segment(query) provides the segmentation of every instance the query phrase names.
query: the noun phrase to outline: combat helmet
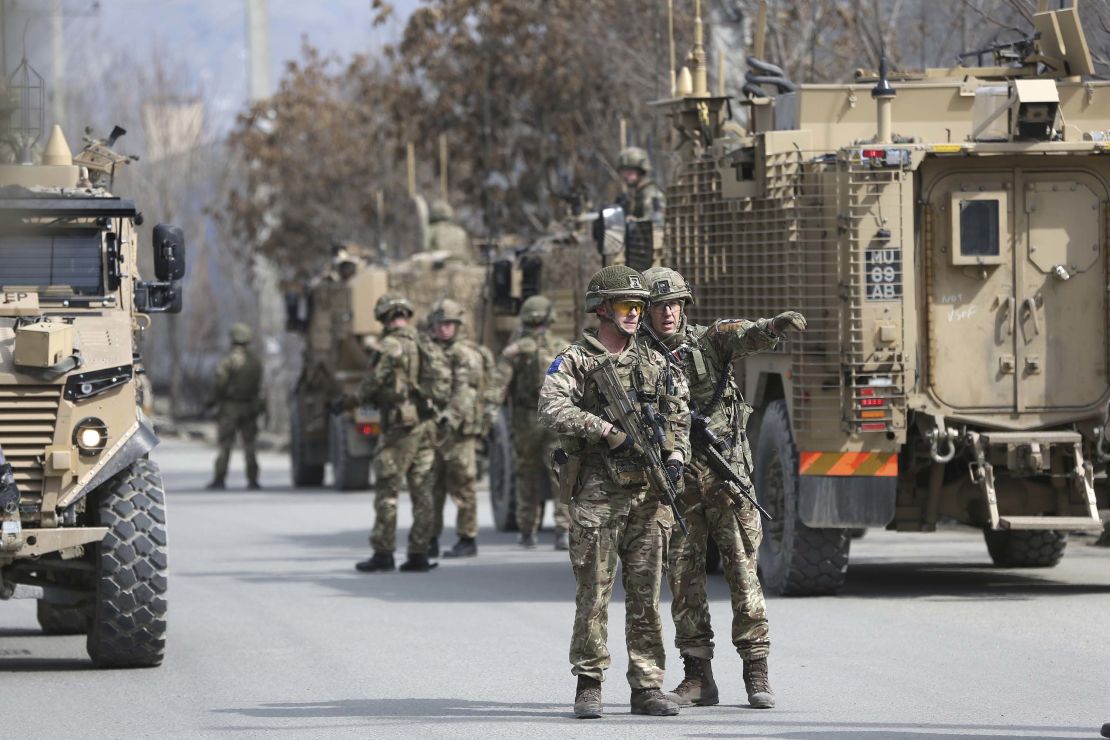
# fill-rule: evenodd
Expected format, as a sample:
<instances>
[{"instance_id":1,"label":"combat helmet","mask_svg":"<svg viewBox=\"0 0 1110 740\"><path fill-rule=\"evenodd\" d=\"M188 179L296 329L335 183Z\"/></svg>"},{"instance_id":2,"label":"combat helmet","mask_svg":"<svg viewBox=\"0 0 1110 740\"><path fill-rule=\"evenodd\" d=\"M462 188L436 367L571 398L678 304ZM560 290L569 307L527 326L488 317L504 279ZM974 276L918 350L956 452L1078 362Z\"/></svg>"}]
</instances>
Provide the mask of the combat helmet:
<instances>
[{"instance_id":1,"label":"combat helmet","mask_svg":"<svg viewBox=\"0 0 1110 740\"><path fill-rule=\"evenodd\" d=\"M645 285L645 279L639 272L625 265L611 265L601 269L592 276L588 284L585 300L585 312L592 314L606 300L620 297L638 299L646 302L651 295Z\"/></svg>"},{"instance_id":2,"label":"combat helmet","mask_svg":"<svg viewBox=\"0 0 1110 740\"><path fill-rule=\"evenodd\" d=\"M430 324L434 326L441 323L455 322L461 325L465 323L466 313L463 307L457 302L451 299L444 298L437 302L433 307L430 316Z\"/></svg>"},{"instance_id":3,"label":"combat helmet","mask_svg":"<svg viewBox=\"0 0 1110 740\"><path fill-rule=\"evenodd\" d=\"M249 325L239 322L232 325L229 330L229 336L233 344L242 345L249 344L252 340L253 333Z\"/></svg>"},{"instance_id":4,"label":"combat helmet","mask_svg":"<svg viewBox=\"0 0 1110 740\"><path fill-rule=\"evenodd\" d=\"M520 310L520 317L521 323L527 326L535 326L550 323L553 317L553 304L549 299L541 295L533 295L524 301Z\"/></svg>"},{"instance_id":5,"label":"combat helmet","mask_svg":"<svg viewBox=\"0 0 1110 740\"><path fill-rule=\"evenodd\" d=\"M454 213L452 208L448 202L442 199L436 199L431 203L429 213L429 222L434 223L447 221L451 221L454 217Z\"/></svg>"},{"instance_id":6,"label":"combat helmet","mask_svg":"<svg viewBox=\"0 0 1110 740\"><path fill-rule=\"evenodd\" d=\"M630 146L622 149L618 156L618 169L638 169L646 175L651 172L651 165L650 160L646 151L640 147Z\"/></svg>"},{"instance_id":7,"label":"combat helmet","mask_svg":"<svg viewBox=\"0 0 1110 740\"><path fill-rule=\"evenodd\" d=\"M412 306L406 298L391 294L385 294L380 297L375 304L374 313L376 319L384 325L398 313L404 313L411 317L414 313Z\"/></svg>"},{"instance_id":8,"label":"combat helmet","mask_svg":"<svg viewBox=\"0 0 1110 740\"><path fill-rule=\"evenodd\" d=\"M649 301L653 304L675 300L681 300L692 305L695 301L690 286L679 272L670 268L659 266L655 266L644 271L643 275L650 291L650 297Z\"/></svg>"}]
</instances>

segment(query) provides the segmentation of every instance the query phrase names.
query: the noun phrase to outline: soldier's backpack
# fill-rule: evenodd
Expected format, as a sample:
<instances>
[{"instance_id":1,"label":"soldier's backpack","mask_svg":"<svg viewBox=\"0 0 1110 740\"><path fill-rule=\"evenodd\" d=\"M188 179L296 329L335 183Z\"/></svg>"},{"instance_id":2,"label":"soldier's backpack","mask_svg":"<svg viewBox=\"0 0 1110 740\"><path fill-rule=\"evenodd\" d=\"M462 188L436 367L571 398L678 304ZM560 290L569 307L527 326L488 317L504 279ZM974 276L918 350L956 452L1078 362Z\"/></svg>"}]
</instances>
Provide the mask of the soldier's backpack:
<instances>
[{"instance_id":1,"label":"soldier's backpack","mask_svg":"<svg viewBox=\"0 0 1110 740\"><path fill-rule=\"evenodd\" d=\"M431 338L421 334L417 341L419 352L419 361L415 370L413 385L417 395L426 407L426 411L437 413L446 407L451 397L452 383L452 373L448 358L442 349Z\"/></svg>"}]
</instances>

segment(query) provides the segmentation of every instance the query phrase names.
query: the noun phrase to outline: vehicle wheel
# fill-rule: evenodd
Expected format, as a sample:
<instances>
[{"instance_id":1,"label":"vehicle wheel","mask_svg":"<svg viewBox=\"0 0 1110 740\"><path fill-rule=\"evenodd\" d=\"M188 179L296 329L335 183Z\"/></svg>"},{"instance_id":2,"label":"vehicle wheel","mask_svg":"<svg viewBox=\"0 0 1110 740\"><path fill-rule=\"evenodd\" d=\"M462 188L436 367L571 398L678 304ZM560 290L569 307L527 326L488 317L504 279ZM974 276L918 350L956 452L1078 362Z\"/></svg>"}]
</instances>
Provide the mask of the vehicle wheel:
<instances>
[{"instance_id":1,"label":"vehicle wheel","mask_svg":"<svg viewBox=\"0 0 1110 740\"><path fill-rule=\"evenodd\" d=\"M44 633L48 635L75 635L88 633L90 624L90 614L88 605L58 605L52 604L43 599L39 599L37 603L37 620Z\"/></svg>"},{"instance_id":2,"label":"vehicle wheel","mask_svg":"<svg viewBox=\"0 0 1110 740\"><path fill-rule=\"evenodd\" d=\"M340 414L332 415L330 422L329 447L333 478L333 489L341 491L364 490L369 489L371 459L367 457L355 457L350 454L347 443L347 436L351 422L347 416Z\"/></svg>"},{"instance_id":3,"label":"vehicle wheel","mask_svg":"<svg viewBox=\"0 0 1110 740\"><path fill-rule=\"evenodd\" d=\"M93 492L97 523L110 529L103 540L94 547L95 589L92 620L87 639L87 651L97 667L149 667L161 664L164 652L166 627L167 547L165 505L161 476L155 463L143 457Z\"/></svg>"},{"instance_id":4,"label":"vehicle wheel","mask_svg":"<svg viewBox=\"0 0 1110 740\"><path fill-rule=\"evenodd\" d=\"M499 531L516 531L516 503L513 452L510 429L509 410L503 407L492 429L489 447L489 465L490 495L495 525Z\"/></svg>"},{"instance_id":5,"label":"vehicle wheel","mask_svg":"<svg viewBox=\"0 0 1110 740\"><path fill-rule=\"evenodd\" d=\"M990 557L996 566L1009 568L1018 567L1054 567L1061 561L1067 544L1067 533L1053 530L984 530L984 537Z\"/></svg>"},{"instance_id":6,"label":"vehicle wheel","mask_svg":"<svg viewBox=\"0 0 1110 740\"><path fill-rule=\"evenodd\" d=\"M321 486L324 480L325 466L308 462L306 452L307 443L303 436L300 407L298 398L294 394L291 398L290 409L290 455L292 470L292 478L294 486Z\"/></svg>"},{"instance_id":7,"label":"vehicle wheel","mask_svg":"<svg viewBox=\"0 0 1110 740\"><path fill-rule=\"evenodd\" d=\"M763 415L755 461L756 487L758 500L775 518L765 523L764 535L759 554L759 565L765 589L779 595L821 595L834 594L844 585L849 555L850 539L845 529L808 528L798 517L798 454L792 435L787 407L784 399L769 403Z\"/></svg>"},{"instance_id":8,"label":"vehicle wheel","mask_svg":"<svg viewBox=\"0 0 1110 740\"><path fill-rule=\"evenodd\" d=\"M708 574L717 573L721 571L721 558L719 548L714 540L710 535L707 539L705 562L705 569Z\"/></svg>"}]
</instances>

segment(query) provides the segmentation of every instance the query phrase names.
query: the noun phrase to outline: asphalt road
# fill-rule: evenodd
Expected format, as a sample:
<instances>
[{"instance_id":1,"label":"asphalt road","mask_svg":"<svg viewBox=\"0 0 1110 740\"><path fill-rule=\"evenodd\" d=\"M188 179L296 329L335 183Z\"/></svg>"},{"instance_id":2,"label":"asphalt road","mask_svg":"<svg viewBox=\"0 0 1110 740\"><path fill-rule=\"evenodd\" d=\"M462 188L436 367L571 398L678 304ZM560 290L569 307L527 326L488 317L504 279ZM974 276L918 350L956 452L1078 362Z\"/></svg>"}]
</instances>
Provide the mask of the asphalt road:
<instances>
[{"instance_id":1,"label":"asphalt road","mask_svg":"<svg viewBox=\"0 0 1110 740\"><path fill-rule=\"evenodd\" d=\"M512 535L494 532L486 509L478 559L444 563L430 574L357 575L351 565L366 554L373 496L288 488L285 458L265 455L263 492L204 492L213 451L171 439L156 450L169 490L171 568L169 648L165 664L157 669L101 672L91 668L80 637L44 637L38 631L32 602L0 603L0 725L7 737L454 737L772 737L779 738L1094 737L1110 715L1109 679L1110 550L1072 542L1061 566L1049 571L991 569L980 535L969 530L904 536L872 531L854 543L849 586L838 598L771 599L772 675L779 708L765 712L745 708L739 658L725 645L714 664L723 705L685 710L675 719L630 716L623 649L623 608L618 586L610 627L614 663L603 689L608 716L590 722L569 718L575 683L566 660L573 609L573 580L564 554L551 550L548 532L539 551L519 551ZM729 609L725 585L718 575L710 581L714 625L727 636ZM667 688L677 683L682 664L671 647ZM234 467L231 482L241 484L241 468ZM399 520L411 521L405 504Z\"/></svg>"}]
</instances>

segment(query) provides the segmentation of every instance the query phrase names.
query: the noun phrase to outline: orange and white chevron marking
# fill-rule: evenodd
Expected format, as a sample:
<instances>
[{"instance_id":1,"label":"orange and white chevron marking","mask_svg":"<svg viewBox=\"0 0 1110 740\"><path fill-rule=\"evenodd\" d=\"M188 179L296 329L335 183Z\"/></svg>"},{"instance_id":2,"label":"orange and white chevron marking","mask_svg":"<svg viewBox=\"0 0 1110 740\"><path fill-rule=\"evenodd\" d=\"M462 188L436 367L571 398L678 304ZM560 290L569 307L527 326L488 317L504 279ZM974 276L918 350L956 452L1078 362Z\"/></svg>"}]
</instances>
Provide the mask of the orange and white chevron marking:
<instances>
[{"instance_id":1,"label":"orange and white chevron marking","mask_svg":"<svg viewBox=\"0 0 1110 740\"><path fill-rule=\"evenodd\" d=\"M884 452L800 452L799 471L801 475L845 476L898 477L897 454Z\"/></svg>"}]
</instances>

